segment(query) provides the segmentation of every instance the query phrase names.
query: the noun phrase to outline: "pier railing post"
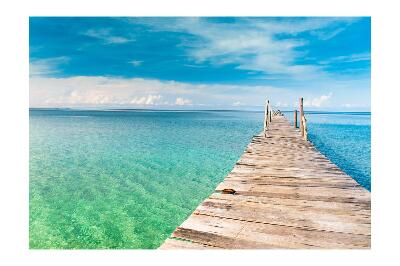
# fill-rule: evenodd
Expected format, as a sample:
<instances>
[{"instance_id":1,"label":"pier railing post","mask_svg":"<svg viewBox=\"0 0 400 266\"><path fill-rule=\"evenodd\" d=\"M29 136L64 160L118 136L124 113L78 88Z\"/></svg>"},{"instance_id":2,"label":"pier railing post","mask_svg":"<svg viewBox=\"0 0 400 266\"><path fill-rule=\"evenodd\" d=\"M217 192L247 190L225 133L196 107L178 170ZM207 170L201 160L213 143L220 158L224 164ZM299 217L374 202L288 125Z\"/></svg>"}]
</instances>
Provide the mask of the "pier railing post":
<instances>
[{"instance_id":1,"label":"pier railing post","mask_svg":"<svg viewBox=\"0 0 400 266\"><path fill-rule=\"evenodd\" d=\"M303 99L302 96L299 100L300 116L300 131L302 135L303 137L304 135L303 120L304 113L303 112Z\"/></svg>"},{"instance_id":2,"label":"pier railing post","mask_svg":"<svg viewBox=\"0 0 400 266\"><path fill-rule=\"evenodd\" d=\"M271 111L270 108L270 103L268 99L267 102L267 114L266 118L267 124L267 129L269 125L270 124L269 117Z\"/></svg>"},{"instance_id":3,"label":"pier railing post","mask_svg":"<svg viewBox=\"0 0 400 266\"><path fill-rule=\"evenodd\" d=\"M306 120L305 116L302 117L303 129L304 130L303 135L304 138L307 142L307 134L308 136L307 129Z\"/></svg>"},{"instance_id":4,"label":"pier railing post","mask_svg":"<svg viewBox=\"0 0 400 266\"><path fill-rule=\"evenodd\" d=\"M264 137L266 137L266 132L268 127L268 123L269 107L269 100L266 100L265 104L264 123Z\"/></svg>"},{"instance_id":5,"label":"pier railing post","mask_svg":"<svg viewBox=\"0 0 400 266\"><path fill-rule=\"evenodd\" d=\"M269 123L273 122L272 121L272 111L273 113L271 106L269 108L270 112L269 113Z\"/></svg>"},{"instance_id":6,"label":"pier railing post","mask_svg":"<svg viewBox=\"0 0 400 266\"><path fill-rule=\"evenodd\" d=\"M264 115L264 137L266 137L266 133L270 124L272 123L272 118L273 114L274 116L279 114L281 115L280 111L279 110L274 112L272 109L271 105L269 101L270 100L266 100L265 104Z\"/></svg>"},{"instance_id":7,"label":"pier railing post","mask_svg":"<svg viewBox=\"0 0 400 266\"><path fill-rule=\"evenodd\" d=\"M297 123L297 109L295 109L294 112L294 128L298 128Z\"/></svg>"},{"instance_id":8,"label":"pier railing post","mask_svg":"<svg viewBox=\"0 0 400 266\"><path fill-rule=\"evenodd\" d=\"M307 140L307 134L306 119L304 114L303 103L303 99L301 96L300 101L300 130L302 135L305 140Z\"/></svg>"},{"instance_id":9,"label":"pier railing post","mask_svg":"<svg viewBox=\"0 0 400 266\"><path fill-rule=\"evenodd\" d=\"M300 111L299 109L300 115L300 130L303 137L303 127L302 118L304 114L303 113L303 98L301 97L299 101L299 107Z\"/></svg>"}]
</instances>

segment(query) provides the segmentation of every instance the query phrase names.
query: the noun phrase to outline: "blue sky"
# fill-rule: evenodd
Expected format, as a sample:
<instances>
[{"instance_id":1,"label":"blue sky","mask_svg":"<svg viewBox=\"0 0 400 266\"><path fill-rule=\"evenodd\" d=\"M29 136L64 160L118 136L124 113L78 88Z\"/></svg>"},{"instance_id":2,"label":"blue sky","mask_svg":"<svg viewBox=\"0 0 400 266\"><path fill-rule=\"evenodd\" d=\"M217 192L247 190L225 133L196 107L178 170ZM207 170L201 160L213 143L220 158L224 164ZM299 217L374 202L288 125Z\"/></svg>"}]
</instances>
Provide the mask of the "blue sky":
<instances>
[{"instance_id":1,"label":"blue sky","mask_svg":"<svg viewBox=\"0 0 400 266\"><path fill-rule=\"evenodd\" d=\"M316 110L370 110L370 83L371 23L370 18L332 17L221 17L206 18L190 17L126 17L122 18L112 17L31 17L29 25L30 31L29 45L30 67L30 107L101 107L187 109L256 109L262 106L266 97L277 107L283 109L292 109L300 96L304 96L306 108Z\"/></svg>"}]
</instances>

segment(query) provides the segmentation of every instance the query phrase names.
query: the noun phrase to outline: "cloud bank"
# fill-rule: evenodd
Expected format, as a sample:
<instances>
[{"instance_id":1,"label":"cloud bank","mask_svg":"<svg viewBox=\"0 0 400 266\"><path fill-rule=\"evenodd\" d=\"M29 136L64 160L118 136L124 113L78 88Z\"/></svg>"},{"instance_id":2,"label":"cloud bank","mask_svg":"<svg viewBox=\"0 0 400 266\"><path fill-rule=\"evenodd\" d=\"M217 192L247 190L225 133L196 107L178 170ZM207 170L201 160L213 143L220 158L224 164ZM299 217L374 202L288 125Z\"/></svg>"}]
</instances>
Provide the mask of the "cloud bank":
<instances>
[{"instance_id":1,"label":"cloud bank","mask_svg":"<svg viewBox=\"0 0 400 266\"><path fill-rule=\"evenodd\" d=\"M210 84L195 84L171 81L165 81L137 78L128 79L122 78L115 78L92 76L79 76L81 77L60 78L38 77L31 77L30 82L30 107L89 107L93 106L124 107L169 107L173 106L178 107L189 106L193 107L198 106L237 106L231 104L237 102L241 99L251 97L259 98L257 95L277 94L284 89L267 86L248 86L232 85ZM252 99L254 105L262 105L262 101ZM243 95L243 91L249 92L249 95Z\"/></svg>"},{"instance_id":2,"label":"cloud bank","mask_svg":"<svg viewBox=\"0 0 400 266\"><path fill-rule=\"evenodd\" d=\"M295 89L275 86L227 84L196 84L172 81L164 81L153 79L131 78L132 79L92 76L80 76L66 78L30 77L30 108L41 107L49 108L56 107L64 107L79 108L83 107L128 108L195 109L249 109L262 110L266 98L270 99L274 107L291 110L297 106L299 97L304 97L304 105L307 107L321 109L335 107L356 108L360 107L365 108L361 103L369 101L369 95L362 95L355 101L349 101L347 94L349 88L362 91L364 87L369 85L363 82L348 84L344 82L329 87L334 93L321 88L320 90L310 90L310 86L319 87L320 84L310 84L305 88ZM347 101L347 105L342 105L343 101Z\"/></svg>"}]
</instances>

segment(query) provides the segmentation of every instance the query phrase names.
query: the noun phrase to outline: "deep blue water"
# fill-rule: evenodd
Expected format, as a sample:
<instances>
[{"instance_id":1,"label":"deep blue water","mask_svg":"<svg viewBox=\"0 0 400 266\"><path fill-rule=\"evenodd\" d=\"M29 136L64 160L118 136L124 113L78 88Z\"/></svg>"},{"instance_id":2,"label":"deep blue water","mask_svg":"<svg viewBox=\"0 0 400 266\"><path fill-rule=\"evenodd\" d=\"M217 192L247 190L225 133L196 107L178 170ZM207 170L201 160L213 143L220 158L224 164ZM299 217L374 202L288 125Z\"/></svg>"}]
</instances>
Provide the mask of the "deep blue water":
<instances>
[{"instance_id":1,"label":"deep blue water","mask_svg":"<svg viewBox=\"0 0 400 266\"><path fill-rule=\"evenodd\" d=\"M157 248L169 235L223 179L233 166L253 136L262 130L263 112L211 111L174 112L168 111L102 111L42 110L35 109L30 111L30 248ZM310 140L330 159L361 184L369 189L371 172L370 161L370 113L312 113L307 115ZM293 113L287 113L288 118L292 117Z\"/></svg>"}]
</instances>

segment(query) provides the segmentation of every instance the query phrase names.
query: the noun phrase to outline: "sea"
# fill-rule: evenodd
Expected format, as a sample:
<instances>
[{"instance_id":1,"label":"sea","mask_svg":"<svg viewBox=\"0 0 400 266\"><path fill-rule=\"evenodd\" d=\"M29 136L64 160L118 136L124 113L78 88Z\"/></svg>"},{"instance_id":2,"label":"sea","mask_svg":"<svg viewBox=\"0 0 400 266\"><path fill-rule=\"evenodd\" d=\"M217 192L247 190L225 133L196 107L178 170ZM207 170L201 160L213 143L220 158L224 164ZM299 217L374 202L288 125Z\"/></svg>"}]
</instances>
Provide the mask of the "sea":
<instances>
[{"instance_id":1,"label":"sea","mask_svg":"<svg viewBox=\"0 0 400 266\"><path fill-rule=\"evenodd\" d=\"M186 219L202 200L208 197L234 166L253 136L262 131L263 112L218 110L198 111L113 110L33 109L29 109L29 245L31 249L155 249ZM361 112L306 112L309 139L322 153L365 188L371 191L371 113ZM288 111L285 115L292 121L293 113Z\"/></svg>"}]
</instances>

